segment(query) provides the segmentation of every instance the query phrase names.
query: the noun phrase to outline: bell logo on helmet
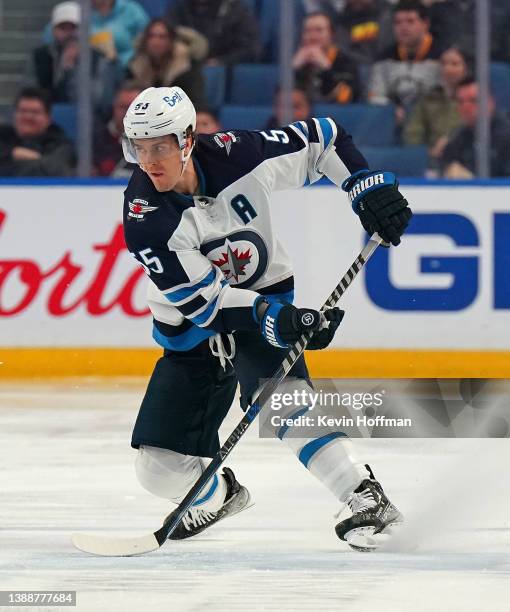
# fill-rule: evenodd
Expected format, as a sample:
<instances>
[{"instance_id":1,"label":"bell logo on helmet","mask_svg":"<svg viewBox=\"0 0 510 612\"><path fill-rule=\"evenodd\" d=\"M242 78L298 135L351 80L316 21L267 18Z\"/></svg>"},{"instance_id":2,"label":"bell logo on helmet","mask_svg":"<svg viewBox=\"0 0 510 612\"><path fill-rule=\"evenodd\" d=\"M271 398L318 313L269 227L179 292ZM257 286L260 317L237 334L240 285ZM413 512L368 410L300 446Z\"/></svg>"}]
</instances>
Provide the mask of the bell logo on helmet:
<instances>
[{"instance_id":1,"label":"bell logo on helmet","mask_svg":"<svg viewBox=\"0 0 510 612\"><path fill-rule=\"evenodd\" d=\"M166 102L167 102L170 107L172 107L179 102L183 100L182 96L177 92L175 92L172 97L166 96L162 99Z\"/></svg>"}]
</instances>

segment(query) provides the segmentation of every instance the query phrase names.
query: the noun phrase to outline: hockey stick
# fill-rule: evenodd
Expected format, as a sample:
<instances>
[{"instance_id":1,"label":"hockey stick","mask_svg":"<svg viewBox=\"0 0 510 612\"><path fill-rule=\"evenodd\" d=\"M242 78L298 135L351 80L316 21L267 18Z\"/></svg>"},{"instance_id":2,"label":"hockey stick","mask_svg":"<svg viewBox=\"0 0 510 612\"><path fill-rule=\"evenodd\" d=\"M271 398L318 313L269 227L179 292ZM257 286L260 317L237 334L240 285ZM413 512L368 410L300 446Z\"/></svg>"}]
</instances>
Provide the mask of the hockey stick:
<instances>
[{"instance_id":1,"label":"hockey stick","mask_svg":"<svg viewBox=\"0 0 510 612\"><path fill-rule=\"evenodd\" d=\"M274 375L255 391L249 402L249 407L242 419L179 505L174 516L159 529L150 535L129 538L100 536L84 534L76 534L72 536L72 543L82 551L103 556L131 556L151 552L161 547L228 456L268 400L286 376L303 352L311 336L308 331L295 343ZM321 308L321 312L336 305L349 286L382 241L375 232Z\"/></svg>"}]
</instances>

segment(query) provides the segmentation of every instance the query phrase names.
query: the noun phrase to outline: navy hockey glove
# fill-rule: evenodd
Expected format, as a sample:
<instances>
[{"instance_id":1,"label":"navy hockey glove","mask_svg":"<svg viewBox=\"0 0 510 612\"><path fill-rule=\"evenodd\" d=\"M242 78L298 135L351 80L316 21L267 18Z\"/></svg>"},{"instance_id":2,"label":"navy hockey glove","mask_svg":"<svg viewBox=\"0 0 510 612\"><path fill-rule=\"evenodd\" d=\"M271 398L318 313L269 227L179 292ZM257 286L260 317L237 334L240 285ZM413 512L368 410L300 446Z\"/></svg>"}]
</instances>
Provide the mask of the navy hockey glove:
<instances>
[{"instance_id":1,"label":"navy hockey glove","mask_svg":"<svg viewBox=\"0 0 510 612\"><path fill-rule=\"evenodd\" d=\"M263 336L272 345L279 348L288 348L293 344L306 332L314 332L307 346L308 349L315 350L322 349L329 345L344 315L344 311L337 308L330 309L324 313L324 317L317 310L305 308L297 308L291 304L282 302L269 302L262 296L254 303L254 316L259 325ZM329 324L323 325L324 318Z\"/></svg>"},{"instance_id":2,"label":"navy hockey glove","mask_svg":"<svg viewBox=\"0 0 510 612\"><path fill-rule=\"evenodd\" d=\"M360 170L344 181L341 188L348 193L354 211L359 217L365 231L371 236L376 231L383 240L396 246L400 243L400 238L405 231L412 216L412 212L407 201L398 190L398 182L395 175L390 172L375 172L367 170Z\"/></svg>"}]
</instances>

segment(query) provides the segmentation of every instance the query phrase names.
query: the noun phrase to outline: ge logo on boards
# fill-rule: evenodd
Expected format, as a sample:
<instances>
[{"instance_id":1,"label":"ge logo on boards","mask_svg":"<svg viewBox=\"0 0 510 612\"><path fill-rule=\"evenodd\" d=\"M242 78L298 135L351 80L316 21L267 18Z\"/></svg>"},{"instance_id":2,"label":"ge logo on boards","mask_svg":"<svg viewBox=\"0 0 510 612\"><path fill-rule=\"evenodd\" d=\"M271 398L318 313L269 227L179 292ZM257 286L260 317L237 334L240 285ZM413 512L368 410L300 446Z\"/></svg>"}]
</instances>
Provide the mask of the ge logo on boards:
<instances>
[{"instance_id":1,"label":"ge logo on boards","mask_svg":"<svg viewBox=\"0 0 510 612\"><path fill-rule=\"evenodd\" d=\"M449 287L426 288L410 287L398 287L393 284L390 277L390 251L392 257L397 257L399 252L392 249L379 249L367 265L365 279L367 293L374 304L383 309L393 311L458 311L469 307L479 294L481 262L482 255L491 257L493 273L492 300L494 309L510 309L510 303L510 213L494 213L492 217L493 241L491 251L486 243L489 237L484 237L484 244L480 239L479 232L472 220L462 214L419 213L414 215L406 235L418 235L445 236L452 240L456 247L481 247L476 254L419 255L419 273L428 275L447 274L452 278Z\"/></svg>"}]
</instances>

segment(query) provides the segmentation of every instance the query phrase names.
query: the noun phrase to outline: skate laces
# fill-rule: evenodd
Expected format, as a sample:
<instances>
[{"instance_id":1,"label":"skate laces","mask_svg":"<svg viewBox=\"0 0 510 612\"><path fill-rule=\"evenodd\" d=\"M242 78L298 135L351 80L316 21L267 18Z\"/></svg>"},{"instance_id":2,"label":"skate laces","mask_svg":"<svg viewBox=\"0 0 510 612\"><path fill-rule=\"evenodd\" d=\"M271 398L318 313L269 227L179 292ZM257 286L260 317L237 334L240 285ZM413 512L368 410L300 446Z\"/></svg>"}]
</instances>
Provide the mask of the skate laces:
<instances>
[{"instance_id":1,"label":"skate laces","mask_svg":"<svg viewBox=\"0 0 510 612\"><path fill-rule=\"evenodd\" d=\"M225 371L227 360L232 366L231 361L235 354L235 342L234 338L232 334L227 334L230 346L230 351L227 353L223 339L221 334L219 333L209 338L209 344L212 355L219 358L221 365Z\"/></svg>"},{"instance_id":2,"label":"skate laces","mask_svg":"<svg viewBox=\"0 0 510 612\"><path fill-rule=\"evenodd\" d=\"M215 517L215 513L198 508L192 506L187 512L184 516L182 520L184 526L189 532L193 527L197 527L201 525L204 525Z\"/></svg>"},{"instance_id":3,"label":"skate laces","mask_svg":"<svg viewBox=\"0 0 510 612\"><path fill-rule=\"evenodd\" d=\"M346 504L352 512L354 514L362 512L366 510L377 506L377 501L369 486L364 489L364 490L358 493L354 492L350 494L346 501Z\"/></svg>"}]
</instances>

